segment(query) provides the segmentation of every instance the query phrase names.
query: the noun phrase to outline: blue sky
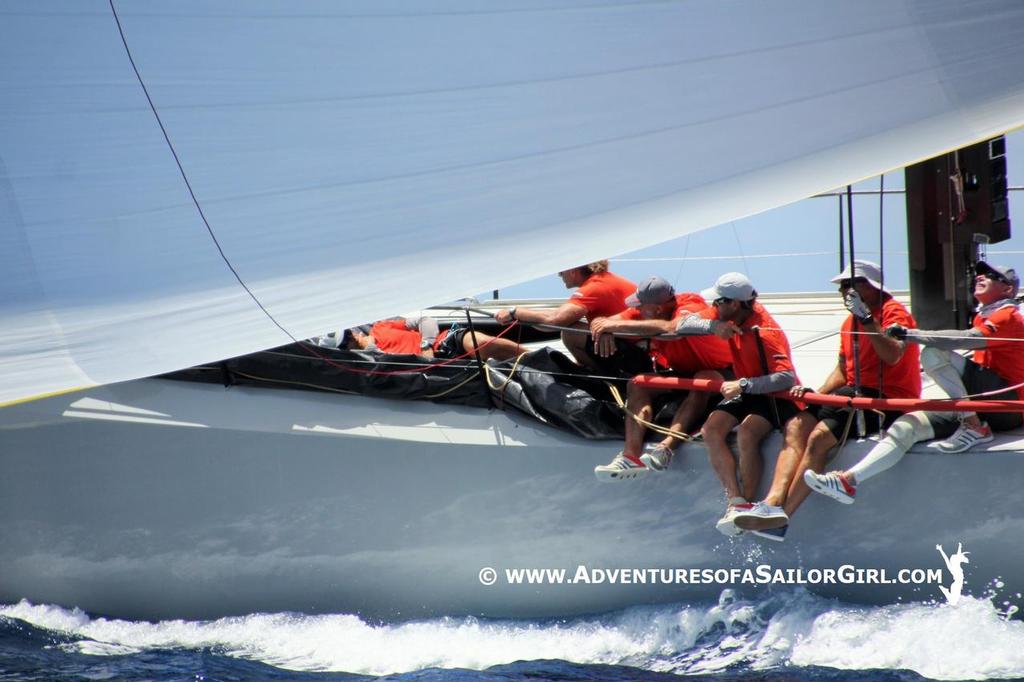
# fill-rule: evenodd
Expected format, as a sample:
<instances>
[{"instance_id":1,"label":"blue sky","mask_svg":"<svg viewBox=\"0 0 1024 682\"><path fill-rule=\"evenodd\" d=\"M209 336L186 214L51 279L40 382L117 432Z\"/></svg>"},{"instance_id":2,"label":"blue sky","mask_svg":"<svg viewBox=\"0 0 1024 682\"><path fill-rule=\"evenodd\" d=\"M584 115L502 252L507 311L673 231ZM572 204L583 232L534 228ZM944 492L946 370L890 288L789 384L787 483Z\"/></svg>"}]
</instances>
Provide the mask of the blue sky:
<instances>
[{"instance_id":1,"label":"blue sky","mask_svg":"<svg viewBox=\"0 0 1024 682\"><path fill-rule=\"evenodd\" d=\"M697 291L710 285L721 273L734 270L746 273L761 292L823 291L832 289L829 279L838 272L838 209L836 197L808 199L743 219L714 227L695 234L611 259L612 270L635 281L657 274L673 282L678 290ZM885 195L883 206L886 284L897 289L908 288L905 210L905 195ZM877 195L865 195L854 198L855 243L857 256L879 261L879 200ZM1011 240L989 246L989 261L1024 267L1024 191L1010 192ZM567 293L555 274L501 290L502 298L560 297ZM1024 185L1024 130L1006 135L1009 185ZM903 189L905 176L901 170L885 174L885 189ZM856 184L855 189L879 189L879 177ZM481 299L491 297L488 291Z\"/></svg>"}]
</instances>

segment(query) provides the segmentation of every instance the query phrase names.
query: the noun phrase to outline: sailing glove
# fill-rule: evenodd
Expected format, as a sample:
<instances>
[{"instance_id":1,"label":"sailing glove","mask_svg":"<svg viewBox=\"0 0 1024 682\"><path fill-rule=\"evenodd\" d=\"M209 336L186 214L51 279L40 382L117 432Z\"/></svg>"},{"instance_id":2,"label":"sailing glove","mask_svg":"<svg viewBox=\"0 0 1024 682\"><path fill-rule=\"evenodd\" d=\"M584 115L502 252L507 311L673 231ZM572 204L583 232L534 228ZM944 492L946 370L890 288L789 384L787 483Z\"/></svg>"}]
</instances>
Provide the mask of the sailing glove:
<instances>
[{"instance_id":1,"label":"sailing glove","mask_svg":"<svg viewBox=\"0 0 1024 682\"><path fill-rule=\"evenodd\" d=\"M908 335L908 330L906 327L896 324L895 324L886 328L884 332L886 336L900 340L905 340Z\"/></svg>"},{"instance_id":2,"label":"sailing glove","mask_svg":"<svg viewBox=\"0 0 1024 682\"><path fill-rule=\"evenodd\" d=\"M844 303L847 310L857 319L862 323L869 323L872 319L872 315L868 306L862 299L859 293L853 290L849 290L844 298Z\"/></svg>"}]
</instances>

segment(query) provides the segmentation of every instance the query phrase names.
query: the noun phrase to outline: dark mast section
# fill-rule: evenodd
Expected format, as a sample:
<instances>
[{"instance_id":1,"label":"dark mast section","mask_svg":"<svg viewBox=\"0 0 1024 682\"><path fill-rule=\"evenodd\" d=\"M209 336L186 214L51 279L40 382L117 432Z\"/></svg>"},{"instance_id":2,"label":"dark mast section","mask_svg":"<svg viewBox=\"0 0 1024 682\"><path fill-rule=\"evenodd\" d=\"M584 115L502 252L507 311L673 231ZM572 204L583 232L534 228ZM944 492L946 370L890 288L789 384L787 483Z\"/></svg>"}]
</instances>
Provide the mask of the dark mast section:
<instances>
[{"instance_id":1,"label":"dark mast section","mask_svg":"<svg viewBox=\"0 0 1024 682\"><path fill-rule=\"evenodd\" d=\"M965 328L973 315L973 264L984 255L986 244L1002 242L1010 237L1010 222L1008 209L1005 138L1001 136L907 167L905 172L910 283L913 313L923 329Z\"/></svg>"}]
</instances>

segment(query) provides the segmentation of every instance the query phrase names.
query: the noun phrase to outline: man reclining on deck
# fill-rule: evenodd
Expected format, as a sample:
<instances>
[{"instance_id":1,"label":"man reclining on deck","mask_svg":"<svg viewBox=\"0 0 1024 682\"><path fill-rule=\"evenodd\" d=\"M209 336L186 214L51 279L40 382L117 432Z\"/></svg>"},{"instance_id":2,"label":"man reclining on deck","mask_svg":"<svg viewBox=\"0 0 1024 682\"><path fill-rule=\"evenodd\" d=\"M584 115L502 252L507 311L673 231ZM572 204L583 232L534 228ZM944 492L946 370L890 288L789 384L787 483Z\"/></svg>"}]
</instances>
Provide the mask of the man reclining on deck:
<instances>
[{"instance_id":1,"label":"man reclining on deck","mask_svg":"<svg viewBox=\"0 0 1024 682\"><path fill-rule=\"evenodd\" d=\"M1014 270L1006 266L991 266L980 260L975 267L976 276L974 294L979 306L971 330L922 331L898 325L886 329L887 336L926 346L921 355L922 367L951 398L957 399L975 396L991 399L1024 399L1024 345L1024 320L1014 300L1019 286L1019 278ZM959 453L993 439L992 431L1010 430L1022 426L1024 418L1020 412L977 414L969 412L911 412L897 419L888 430L887 435L858 463L846 471L835 471L822 475L808 470L803 476L810 489L847 504L854 502L858 485L894 465L916 442L950 436L929 446L942 453ZM969 349L974 351L972 359L953 353L952 349ZM1005 388L1016 389L995 393Z\"/></svg>"},{"instance_id":2,"label":"man reclining on deck","mask_svg":"<svg viewBox=\"0 0 1024 682\"><path fill-rule=\"evenodd\" d=\"M602 317L614 316L628 308L624 302L636 289L636 284L608 271L608 260L603 260L558 272L567 289L578 289L557 309L521 309L514 307L497 311L495 321L506 325L518 320L524 323L579 328L578 332L562 331L561 340L577 364L589 370L616 376L630 376L650 370L651 364L644 349L625 339L616 340L616 352L608 357L601 357L595 352L592 340L581 320L585 317L589 322Z\"/></svg>"},{"instance_id":3,"label":"man reclining on deck","mask_svg":"<svg viewBox=\"0 0 1024 682\"><path fill-rule=\"evenodd\" d=\"M628 309L614 316L597 318L591 322L591 330L598 355L609 356L615 351L615 333L631 333L649 335L672 334L684 318L710 309L703 297L695 293L676 294L672 285L661 277L651 277L643 282L625 301ZM642 453L647 423L653 418L653 400L661 391L642 388L631 381L627 387L625 448L608 464L595 467L595 474L600 481L612 481L638 478L650 471L661 472L668 468L679 438L669 433L647 453ZM732 360L727 341L714 336L697 336L673 340L651 339L649 347L650 355L660 366L670 368L675 375L691 378L721 380ZM689 391L674 415L669 430L677 434L686 434L706 416L710 393L698 391Z\"/></svg>"},{"instance_id":4,"label":"man reclining on deck","mask_svg":"<svg viewBox=\"0 0 1024 682\"><path fill-rule=\"evenodd\" d=\"M838 362L817 393L853 397L920 398L921 387L918 347L881 334L884 328L893 325L916 328L916 322L908 310L883 288L880 266L869 261L856 260L852 276L850 266L830 281L839 284L839 292L850 315L842 323ZM857 410L847 407L811 405L808 410L818 421L807 440L798 466L786 483L787 488L775 487L764 500L766 506L781 506L784 513L765 519L752 510L738 514L736 525L764 538L779 541L784 539L789 520L811 492L804 480L804 471L822 472L829 452L849 438L873 434L893 423L902 413L863 411L864 433L857 433ZM793 397L800 398L810 389L797 385L790 390Z\"/></svg>"},{"instance_id":5,"label":"man reclining on deck","mask_svg":"<svg viewBox=\"0 0 1024 682\"><path fill-rule=\"evenodd\" d=\"M478 348L483 360L491 359L504 360L516 357L526 350L515 342L459 327L441 331L435 319L428 316L413 318L398 317L379 321L367 326L348 329L343 339L343 347L377 351L389 354L408 354L431 358L451 358L475 352ZM475 336L476 345L472 342Z\"/></svg>"}]
</instances>

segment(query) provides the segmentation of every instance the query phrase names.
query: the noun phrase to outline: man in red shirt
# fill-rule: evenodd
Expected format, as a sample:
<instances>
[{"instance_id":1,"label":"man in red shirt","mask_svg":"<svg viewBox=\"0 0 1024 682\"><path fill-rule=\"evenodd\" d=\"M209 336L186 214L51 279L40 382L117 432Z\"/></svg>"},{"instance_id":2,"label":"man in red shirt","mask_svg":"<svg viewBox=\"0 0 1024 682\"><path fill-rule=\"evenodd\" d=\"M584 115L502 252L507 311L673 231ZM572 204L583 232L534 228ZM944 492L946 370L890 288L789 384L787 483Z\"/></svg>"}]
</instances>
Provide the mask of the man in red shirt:
<instances>
[{"instance_id":1,"label":"man in red shirt","mask_svg":"<svg viewBox=\"0 0 1024 682\"><path fill-rule=\"evenodd\" d=\"M504 309L497 312L494 318L501 324L510 324L516 320L526 323L579 328L581 332L563 332L560 339L578 364L593 371L631 376L651 368L645 351L626 341L619 340L616 353L604 359L595 353L592 340L581 322L585 317L588 323L599 318L613 316L626 309L625 299L635 292L636 284L608 271L608 260L603 260L558 272L567 289L577 289L558 309Z\"/></svg>"},{"instance_id":2,"label":"man in red shirt","mask_svg":"<svg viewBox=\"0 0 1024 682\"><path fill-rule=\"evenodd\" d=\"M851 274L850 266L831 280L839 285L839 291L850 314L842 324L838 363L816 392L851 397L859 394L866 397L919 398L921 390L918 347L881 334L884 328L893 325L916 329L916 322L908 310L884 289L880 267L873 262L856 260ZM858 434L854 425L856 411L848 407L812 406L809 411L818 421L803 450L802 458L788 489L783 510L790 518L811 492L804 479L804 471L822 472L825 466L828 453L847 436L872 434L892 424L902 413L888 411L882 420L875 411L864 411L865 434ZM753 529L755 535L782 542L787 525L773 528L759 527ZM798 385L791 388L791 394L798 399L811 389ZM860 362L854 362L854 345Z\"/></svg>"},{"instance_id":3,"label":"man in red shirt","mask_svg":"<svg viewBox=\"0 0 1024 682\"><path fill-rule=\"evenodd\" d=\"M725 490L727 498L727 511L716 524L717 530L730 537L743 531L737 524L741 513L774 519L785 514L781 507L815 420L798 401L768 397L772 393L787 390L799 383L792 361L788 338L768 312L756 299L757 293L749 279L741 273L727 273L719 278L713 287L702 292L705 298L713 301L713 310L690 318L680 326L680 330L714 334L729 341L733 372L737 379L723 383L721 393L724 399L710 415L701 429L712 465ZM771 489L765 501L753 504L762 471L760 443L774 427L783 431L783 448L780 452ZM739 463L726 442L727 435L738 425Z\"/></svg>"},{"instance_id":4,"label":"man in red shirt","mask_svg":"<svg viewBox=\"0 0 1024 682\"><path fill-rule=\"evenodd\" d=\"M974 295L980 305L970 330L923 331L895 324L884 331L891 337L926 346L921 355L922 367L951 398L961 398L982 393L989 399L1024 399L1020 384L1024 383L1024 353L1019 343L1024 340L1024 322L1015 300L1020 281L1017 272L1006 266L994 266L979 260L976 267ZM893 466L915 443L939 437L949 437L933 444L938 451L950 453L963 452L978 444L993 440L992 432L1021 427L1024 417L1020 412L983 414L947 412L911 412L897 419L888 430L886 436L858 463L846 471L835 471L825 474L805 473L805 481L811 489L846 504L854 503L859 484ZM951 349L974 349L973 359L968 360Z\"/></svg>"},{"instance_id":5,"label":"man in red shirt","mask_svg":"<svg viewBox=\"0 0 1024 682\"><path fill-rule=\"evenodd\" d=\"M391 354L407 354L425 357L451 358L475 352L478 347L482 360L492 359L503 360L514 358L526 350L513 341L458 327L440 331L436 320L428 316L413 318L398 317L376 322L368 327L349 329L343 340L345 346ZM473 336L477 342L474 347Z\"/></svg>"},{"instance_id":6,"label":"man in red shirt","mask_svg":"<svg viewBox=\"0 0 1024 682\"><path fill-rule=\"evenodd\" d=\"M598 355L610 355L615 349L613 333L629 333L648 336L673 333L683 318L707 310L709 306L700 295L690 293L676 294L672 285L661 277L651 277L640 284L636 291L626 299L627 309L615 316L595 318L590 324ZM595 467L595 475L602 481L628 480L640 477L650 471L661 472L669 467L678 438L669 434L648 453L642 453L646 428L643 422L649 422L653 416L652 402L656 396L666 392L641 388L630 382L627 388L627 417L624 449L608 464ZM732 360L728 345L724 340L713 336L695 336L676 339L652 339L649 343L650 354L660 367L671 369L677 376L721 380ZM689 391L674 415L670 430L679 433L687 432L705 413L710 398L707 392Z\"/></svg>"}]
</instances>

